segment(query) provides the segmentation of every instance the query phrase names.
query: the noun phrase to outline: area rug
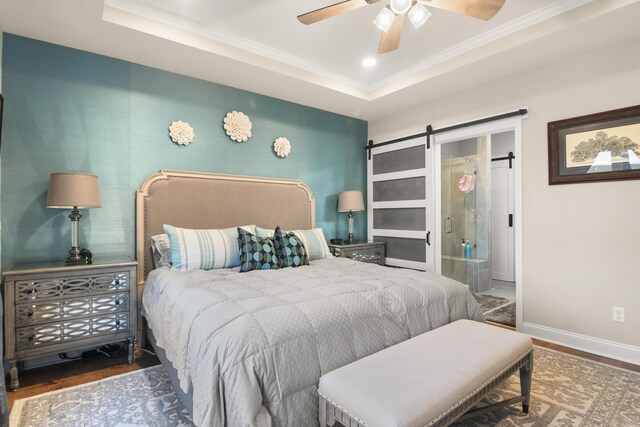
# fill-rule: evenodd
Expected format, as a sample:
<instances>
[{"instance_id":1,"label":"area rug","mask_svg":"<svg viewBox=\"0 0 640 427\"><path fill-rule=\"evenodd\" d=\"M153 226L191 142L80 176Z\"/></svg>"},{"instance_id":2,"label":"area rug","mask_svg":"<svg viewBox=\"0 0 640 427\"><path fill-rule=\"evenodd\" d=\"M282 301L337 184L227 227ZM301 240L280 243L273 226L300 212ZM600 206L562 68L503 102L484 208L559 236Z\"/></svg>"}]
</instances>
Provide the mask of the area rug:
<instances>
[{"instance_id":1,"label":"area rug","mask_svg":"<svg viewBox=\"0 0 640 427\"><path fill-rule=\"evenodd\" d=\"M505 325L515 327L516 309L516 303L514 302L492 310L487 313L484 313L485 319L488 321Z\"/></svg>"},{"instance_id":2,"label":"area rug","mask_svg":"<svg viewBox=\"0 0 640 427\"><path fill-rule=\"evenodd\" d=\"M508 299L491 295L475 293L472 294L480 306L480 308L485 317L488 321L505 325L510 326L515 328L516 324L516 307L515 302L510 304Z\"/></svg>"},{"instance_id":3,"label":"area rug","mask_svg":"<svg viewBox=\"0 0 640 427\"><path fill-rule=\"evenodd\" d=\"M179 400L163 367L160 365L107 378L102 380L39 395L15 401L10 416L10 427L127 427L134 426L193 427L192 418Z\"/></svg>"},{"instance_id":4,"label":"area rug","mask_svg":"<svg viewBox=\"0 0 640 427\"><path fill-rule=\"evenodd\" d=\"M474 297L480 306L481 312L485 313L497 308L508 303L509 301L508 299L485 294L473 293Z\"/></svg>"},{"instance_id":5,"label":"area rug","mask_svg":"<svg viewBox=\"0 0 640 427\"><path fill-rule=\"evenodd\" d=\"M458 427L511 426L557 426L568 427L579 426L636 427L640 425L640 374L539 347L534 348L534 369L530 415L523 414L519 405L503 408L454 425ZM63 427L67 426L98 427L167 426L194 427L191 418L178 399L161 365L91 383L15 401L11 417L11 427ZM482 404L519 395L519 376L516 374L496 388Z\"/></svg>"}]
</instances>

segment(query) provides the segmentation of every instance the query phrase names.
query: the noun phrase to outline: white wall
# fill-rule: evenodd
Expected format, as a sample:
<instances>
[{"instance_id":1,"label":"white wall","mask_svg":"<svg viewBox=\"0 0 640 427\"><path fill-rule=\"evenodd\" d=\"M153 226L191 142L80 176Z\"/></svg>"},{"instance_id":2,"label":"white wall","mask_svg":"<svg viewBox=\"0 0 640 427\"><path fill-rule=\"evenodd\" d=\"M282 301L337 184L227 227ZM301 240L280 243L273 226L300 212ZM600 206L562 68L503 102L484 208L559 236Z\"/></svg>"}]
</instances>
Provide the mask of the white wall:
<instances>
[{"instance_id":1,"label":"white wall","mask_svg":"<svg viewBox=\"0 0 640 427\"><path fill-rule=\"evenodd\" d=\"M523 312L526 331L549 340L640 363L640 180L548 186L547 122L640 104L640 39L634 39L573 57L405 111L369 123L369 138L377 142L424 131L425 125L431 124L435 129L464 121L528 107L530 116L522 122L523 226ZM626 307L626 324L613 323L611 319L613 305Z\"/></svg>"}]
</instances>

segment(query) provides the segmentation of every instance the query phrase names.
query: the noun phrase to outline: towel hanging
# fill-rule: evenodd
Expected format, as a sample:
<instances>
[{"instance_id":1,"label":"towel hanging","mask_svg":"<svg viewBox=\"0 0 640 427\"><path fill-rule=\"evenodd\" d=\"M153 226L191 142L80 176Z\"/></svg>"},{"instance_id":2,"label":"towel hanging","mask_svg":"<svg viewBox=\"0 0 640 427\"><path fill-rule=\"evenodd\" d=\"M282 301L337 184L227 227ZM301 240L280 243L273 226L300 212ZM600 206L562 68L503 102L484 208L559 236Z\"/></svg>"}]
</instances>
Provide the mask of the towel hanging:
<instances>
[{"instance_id":1,"label":"towel hanging","mask_svg":"<svg viewBox=\"0 0 640 427\"><path fill-rule=\"evenodd\" d=\"M458 188L459 190L465 192L463 193L468 193L472 192L475 188L475 175L466 174L459 180L458 184Z\"/></svg>"}]
</instances>

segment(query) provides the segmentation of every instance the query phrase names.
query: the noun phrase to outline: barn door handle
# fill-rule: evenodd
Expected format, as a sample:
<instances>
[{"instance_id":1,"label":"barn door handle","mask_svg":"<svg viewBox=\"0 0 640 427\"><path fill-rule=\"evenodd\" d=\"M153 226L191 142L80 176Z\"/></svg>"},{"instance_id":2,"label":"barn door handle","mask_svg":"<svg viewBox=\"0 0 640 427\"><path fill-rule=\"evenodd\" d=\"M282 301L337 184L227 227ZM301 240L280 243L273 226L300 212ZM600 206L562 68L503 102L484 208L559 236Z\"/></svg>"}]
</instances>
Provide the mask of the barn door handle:
<instances>
[{"instance_id":1,"label":"barn door handle","mask_svg":"<svg viewBox=\"0 0 640 427\"><path fill-rule=\"evenodd\" d=\"M431 245L430 240L430 231L428 231L426 235L426 241L427 245Z\"/></svg>"}]
</instances>

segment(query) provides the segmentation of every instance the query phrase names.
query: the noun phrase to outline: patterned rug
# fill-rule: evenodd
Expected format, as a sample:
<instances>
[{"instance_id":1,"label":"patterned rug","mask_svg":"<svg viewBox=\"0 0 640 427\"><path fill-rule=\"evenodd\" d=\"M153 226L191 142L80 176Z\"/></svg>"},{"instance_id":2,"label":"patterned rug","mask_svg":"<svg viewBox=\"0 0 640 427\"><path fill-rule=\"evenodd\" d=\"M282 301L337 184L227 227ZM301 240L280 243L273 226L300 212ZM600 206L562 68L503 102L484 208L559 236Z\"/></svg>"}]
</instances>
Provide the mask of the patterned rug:
<instances>
[{"instance_id":1,"label":"patterned rug","mask_svg":"<svg viewBox=\"0 0 640 427\"><path fill-rule=\"evenodd\" d=\"M516 320L516 303L514 302L495 309L485 314L486 320L491 322L498 323L509 326L515 327Z\"/></svg>"},{"instance_id":2,"label":"patterned rug","mask_svg":"<svg viewBox=\"0 0 640 427\"><path fill-rule=\"evenodd\" d=\"M515 328L516 324L516 302L510 303L508 299L491 295L474 293L472 294L480 306L480 308L486 320L492 322L510 326Z\"/></svg>"},{"instance_id":3,"label":"patterned rug","mask_svg":"<svg viewBox=\"0 0 640 427\"><path fill-rule=\"evenodd\" d=\"M508 303L509 301L508 299L500 297L485 294L473 293L474 298L475 298L479 305L482 313L486 313Z\"/></svg>"},{"instance_id":4,"label":"patterned rug","mask_svg":"<svg viewBox=\"0 0 640 427\"><path fill-rule=\"evenodd\" d=\"M640 374L535 346L534 355L534 373L530 414L523 414L518 404L454 424L458 427L501 426L624 427L640 427ZM163 368L157 366L91 383L15 401L11 416L11 427L61 427L66 426L81 427L95 427L169 426L194 427L191 418L178 399ZM485 401L489 402L519 395L519 379L517 373L499 386Z\"/></svg>"}]
</instances>

